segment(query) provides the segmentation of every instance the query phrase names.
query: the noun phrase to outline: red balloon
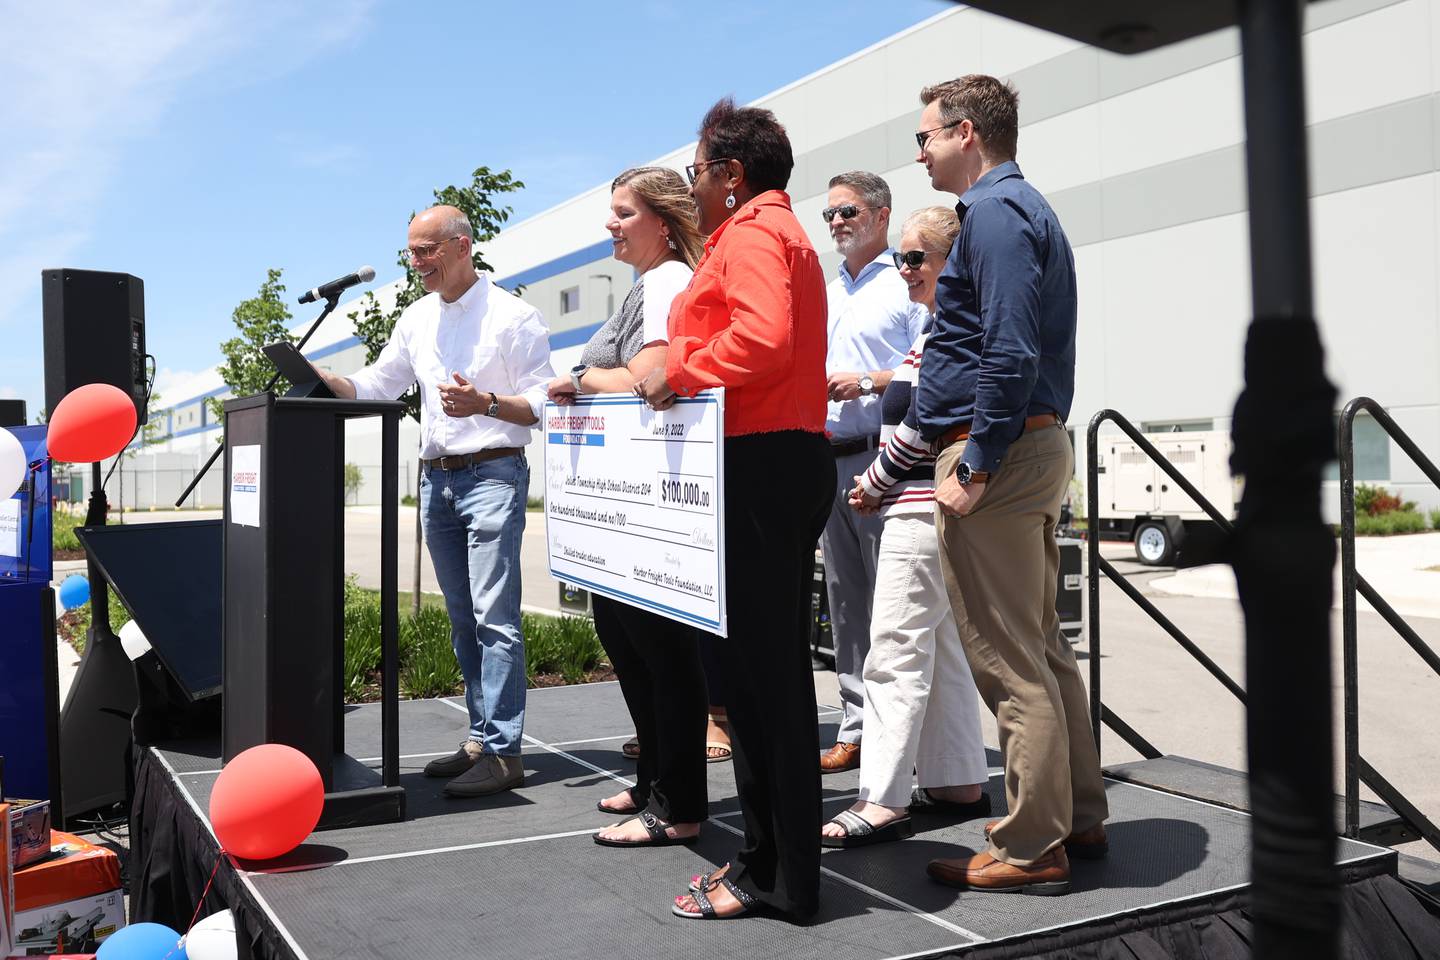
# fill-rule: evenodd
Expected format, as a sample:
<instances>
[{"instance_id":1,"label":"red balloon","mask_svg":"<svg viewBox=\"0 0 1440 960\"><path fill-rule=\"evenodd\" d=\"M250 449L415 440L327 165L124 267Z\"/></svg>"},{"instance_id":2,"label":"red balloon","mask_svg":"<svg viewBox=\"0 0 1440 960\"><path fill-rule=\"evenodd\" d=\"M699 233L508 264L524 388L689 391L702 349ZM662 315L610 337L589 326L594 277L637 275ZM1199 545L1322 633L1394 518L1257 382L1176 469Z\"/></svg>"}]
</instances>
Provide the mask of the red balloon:
<instances>
[{"instance_id":1,"label":"red balloon","mask_svg":"<svg viewBox=\"0 0 1440 960\"><path fill-rule=\"evenodd\" d=\"M314 830L322 811L324 791L321 775L312 761L300 751L283 744L263 744L245 750L225 765L212 790L209 802L210 819L217 838L225 851L244 859L268 859L280 856L294 849Z\"/></svg>"},{"instance_id":2,"label":"red balloon","mask_svg":"<svg viewBox=\"0 0 1440 960\"><path fill-rule=\"evenodd\" d=\"M48 421L47 445L50 456L55 460L74 463L97 462L116 455L123 450L136 433L137 413L133 400L124 391L110 384L94 383L77 388L66 395L51 414Z\"/></svg>"}]
</instances>

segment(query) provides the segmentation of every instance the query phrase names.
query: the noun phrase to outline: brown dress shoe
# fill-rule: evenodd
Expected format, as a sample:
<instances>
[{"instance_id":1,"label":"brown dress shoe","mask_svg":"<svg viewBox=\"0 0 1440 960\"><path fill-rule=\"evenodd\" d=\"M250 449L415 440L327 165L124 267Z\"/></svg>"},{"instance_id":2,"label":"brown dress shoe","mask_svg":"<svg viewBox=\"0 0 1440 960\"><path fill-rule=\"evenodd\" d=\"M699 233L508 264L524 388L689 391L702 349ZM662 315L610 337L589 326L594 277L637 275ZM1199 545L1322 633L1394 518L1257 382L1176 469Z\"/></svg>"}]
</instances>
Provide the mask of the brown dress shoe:
<instances>
[{"instance_id":1,"label":"brown dress shoe","mask_svg":"<svg viewBox=\"0 0 1440 960\"><path fill-rule=\"evenodd\" d=\"M1104 823L1102 822L1086 830L1072 833L1064 839L1063 844L1068 856L1078 859L1092 860L1103 859L1108 853L1108 841ZM984 835L988 841L992 831L1001 821L994 820L987 823L984 828Z\"/></svg>"},{"instance_id":2,"label":"brown dress shoe","mask_svg":"<svg viewBox=\"0 0 1440 960\"><path fill-rule=\"evenodd\" d=\"M822 774L831 774L859 768L860 764L860 754L861 748L859 743L853 743L836 742L833 747L820 753L820 769Z\"/></svg>"},{"instance_id":3,"label":"brown dress shoe","mask_svg":"<svg viewBox=\"0 0 1440 960\"><path fill-rule=\"evenodd\" d=\"M927 866L927 874L938 882L963 889L1051 896L1069 893L1070 866L1063 847L1055 847L1029 866L1018 866L999 861L986 852L965 858L931 860Z\"/></svg>"}]
</instances>

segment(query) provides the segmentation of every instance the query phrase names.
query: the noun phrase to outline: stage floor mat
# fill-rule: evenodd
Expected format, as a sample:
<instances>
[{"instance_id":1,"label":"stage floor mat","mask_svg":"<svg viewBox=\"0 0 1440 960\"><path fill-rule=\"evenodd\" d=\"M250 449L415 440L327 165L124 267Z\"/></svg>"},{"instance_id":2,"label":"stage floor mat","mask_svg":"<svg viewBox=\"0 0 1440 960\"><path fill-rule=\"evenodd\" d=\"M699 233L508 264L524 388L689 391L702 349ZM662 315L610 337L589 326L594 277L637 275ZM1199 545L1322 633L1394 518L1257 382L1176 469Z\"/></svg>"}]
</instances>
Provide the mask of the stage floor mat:
<instances>
[{"instance_id":1,"label":"stage floor mat","mask_svg":"<svg viewBox=\"0 0 1440 960\"><path fill-rule=\"evenodd\" d=\"M407 790L408 818L401 824L319 831L289 856L241 874L263 912L298 958L482 957L543 956L551 958L721 956L875 960L949 951L963 955L988 944L1192 902L1198 908L1243 888L1249 872L1249 816L1241 812L1117 781L1108 781L1110 855L1102 861L1073 861L1071 894L1057 898L963 892L931 882L923 870L928 859L985 849L981 819L955 825L940 817L917 817L915 838L851 850L829 850L822 857L822 909L808 925L762 916L735 922L695 923L672 916L669 907L690 876L727 862L739 846L742 829L730 763L709 764L711 816L697 845L628 850L600 847L589 835L619 818L596 811L595 802L630 784L634 766L619 750L633 732L616 683L529 690L523 787L492 798L450 799L440 793L444 781L422 776L427 760L453 752L468 724L460 698L400 703L401 781ZM220 765L214 743L151 748L202 821ZM346 708L347 752L379 769L379 705ZM1340 839L1337 854L1350 879L1395 872L1395 853L1386 848ZM826 816L852 803L859 776L853 772L823 777ZM833 736L839 710L822 705L816 713L823 743ZM986 787L998 816L1005 808L1003 785L997 769Z\"/></svg>"}]
</instances>

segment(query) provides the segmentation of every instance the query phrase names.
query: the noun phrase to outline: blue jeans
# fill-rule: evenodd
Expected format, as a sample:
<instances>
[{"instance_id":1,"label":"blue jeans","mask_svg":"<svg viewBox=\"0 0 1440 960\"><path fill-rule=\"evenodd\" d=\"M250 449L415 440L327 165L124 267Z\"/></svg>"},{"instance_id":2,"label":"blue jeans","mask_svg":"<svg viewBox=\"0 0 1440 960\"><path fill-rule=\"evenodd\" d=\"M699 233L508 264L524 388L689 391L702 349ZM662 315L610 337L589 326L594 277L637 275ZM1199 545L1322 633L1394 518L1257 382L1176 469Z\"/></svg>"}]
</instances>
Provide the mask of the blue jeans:
<instances>
[{"instance_id":1,"label":"blue jeans","mask_svg":"<svg viewBox=\"0 0 1440 960\"><path fill-rule=\"evenodd\" d=\"M465 696L470 719L469 738L481 744L485 752L514 757L521 753L526 687L526 659L521 626L520 552L530 471L523 454L494 459L455 470L425 467L420 491L424 534L450 618L452 643L465 683Z\"/></svg>"}]
</instances>

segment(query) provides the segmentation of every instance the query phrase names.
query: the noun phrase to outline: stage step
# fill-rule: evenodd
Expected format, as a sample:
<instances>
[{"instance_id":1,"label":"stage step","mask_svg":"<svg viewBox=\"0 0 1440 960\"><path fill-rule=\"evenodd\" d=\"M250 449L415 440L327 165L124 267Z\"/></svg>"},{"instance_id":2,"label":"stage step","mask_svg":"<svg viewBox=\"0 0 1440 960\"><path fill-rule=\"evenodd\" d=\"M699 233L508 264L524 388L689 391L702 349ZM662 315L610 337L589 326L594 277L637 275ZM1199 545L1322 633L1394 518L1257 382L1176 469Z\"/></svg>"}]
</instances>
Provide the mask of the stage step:
<instances>
[{"instance_id":1,"label":"stage step","mask_svg":"<svg viewBox=\"0 0 1440 960\"><path fill-rule=\"evenodd\" d=\"M1208 802L1240 811L1249 811L1248 777L1244 772L1178 756L1168 755L1154 759L1136 761L1108 766L1103 771L1108 777L1172 794ZM1359 807L1359 839L1373 844L1392 846L1421 838L1386 805L1361 799ZM1335 800L1337 825L1344 821L1344 797L1337 796Z\"/></svg>"}]
</instances>

